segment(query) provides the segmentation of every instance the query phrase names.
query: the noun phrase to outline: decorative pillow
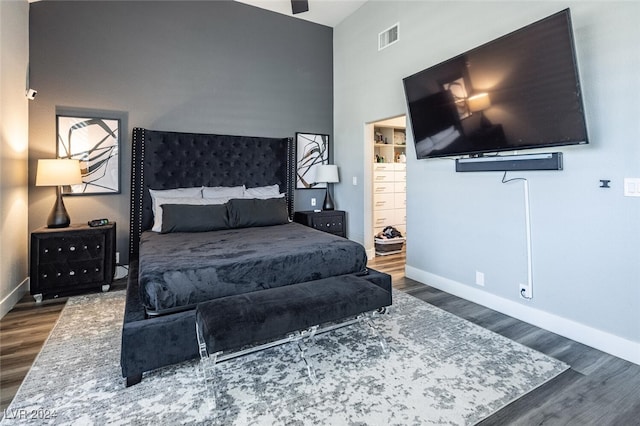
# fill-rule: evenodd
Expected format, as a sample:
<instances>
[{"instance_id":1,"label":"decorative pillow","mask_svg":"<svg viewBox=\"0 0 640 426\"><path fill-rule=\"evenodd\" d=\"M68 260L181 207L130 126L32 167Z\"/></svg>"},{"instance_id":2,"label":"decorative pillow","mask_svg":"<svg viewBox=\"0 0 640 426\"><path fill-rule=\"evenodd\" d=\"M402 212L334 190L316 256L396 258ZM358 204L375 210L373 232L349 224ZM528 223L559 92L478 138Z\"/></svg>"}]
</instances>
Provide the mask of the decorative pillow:
<instances>
[{"instance_id":1,"label":"decorative pillow","mask_svg":"<svg viewBox=\"0 0 640 426\"><path fill-rule=\"evenodd\" d=\"M162 216L161 233L182 232L203 232L230 228L229 227L227 208L226 204L208 205L168 204L162 204Z\"/></svg>"},{"instance_id":2,"label":"decorative pillow","mask_svg":"<svg viewBox=\"0 0 640 426\"><path fill-rule=\"evenodd\" d=\"M284 198L280 198L258 199L255 198L251 199L230 199L227 205L230 228L239 228L257 226L266 226L284 224L289 223L286 201Z\"/></svg>"},{"instance_id":3,"label":"decorative pillow","mask_svg":"<svg viewBox=\"0 0 640 426\"><path fill-rule=\"evenodd\" d=\"M261 199L280 198L284 198L285 196L285 194L283 193L275 195L265 195L267 194L259 195L251 195L253 196L248 195L245 193L244 199Z\"/></svg>"},{"instance_id":4,"label":"decorative pillow","mask_svg":"<svg viewBox=\"0 0 640 426\"><path fill-rule=\"evenodd\" d=\"M279 184L274 184L274 185L258 187L250 188L246 188L244 192L244 198L259 198L263 199L270 198L278 198L280 195ZM284 196L284 194L281 195Z\"/></svg>"},{"instance_id":5,"label":"decorative pillow","mask_svg":"<svg viewBox=\"0 0 640 426\"><path fill-rule=\"evenodd\" d=\"M149 189L150 194L152 202L152 210L154 218L159 217L161 221L162 213L157 213L158 204L156 200L158 198L162 198L166 199L173 198L202 198L202 191L203 187L192 187L190 188L180 188L165 190L159 190ZM159 226L156 232L160 231ZM155 224L153 228L156 228Z\"/></svg>"},{"instance_id":6,"label":"decorative pillow","mask_svg":"<svg viewBox=\"0 0 640 426\"><path fill-rule=\"evenodd\" d=\"M226 187L203 187L202 194L203 198L217 198L228 197L229 199L234 198L242 198L245 190L245 186L243 184L242 186Z\"/></svg>"},{"instance_id":7,"label":"decorative pillow","mask_svg":"<svg viewBox=\"0 0 640 426\"><path fill-rule=\"evenodd\" d=\"M199 187L183 188L170 189L166 190L159 190L149 189L150 194L152 199L156 198L154 197L171 198L199 197L202 198L202 193L203 187Z\"/></svg>"},{"instance_id":8,"label":"decorative pillow","mask_svg":"<svg viewBox=\"0 0 640 426\"><path fill-rule=\"evenodd\" d=\"M155 201L156 209L154 216L154 224L151 230L157 232L162 232L163 207L162 206L166 204L191 205L210 205L223 204L230 200L227 198L210 198L206 199L194 197L188 198L156 198Z\"/></svg>"}]
</instances>

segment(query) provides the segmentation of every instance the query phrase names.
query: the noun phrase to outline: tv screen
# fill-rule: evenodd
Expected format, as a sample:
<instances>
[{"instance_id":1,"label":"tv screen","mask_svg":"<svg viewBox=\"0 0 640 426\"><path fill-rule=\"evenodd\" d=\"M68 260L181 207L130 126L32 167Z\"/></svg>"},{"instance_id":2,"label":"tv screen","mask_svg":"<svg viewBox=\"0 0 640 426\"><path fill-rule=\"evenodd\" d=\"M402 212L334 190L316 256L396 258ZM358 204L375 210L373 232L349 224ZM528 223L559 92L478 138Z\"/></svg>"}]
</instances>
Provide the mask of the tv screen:
<instances>
[{"instance_id":1,"label":"tv screen","mask_svg":"<svg viewBox=\"0 0 640 426\"><path fill-rule=\"evenodd\" d=\"M502 151L588 143L569 9L567 9L403 79L410 121L418 159L448 156L477 155Z\"/></svg>"}]
</instances>

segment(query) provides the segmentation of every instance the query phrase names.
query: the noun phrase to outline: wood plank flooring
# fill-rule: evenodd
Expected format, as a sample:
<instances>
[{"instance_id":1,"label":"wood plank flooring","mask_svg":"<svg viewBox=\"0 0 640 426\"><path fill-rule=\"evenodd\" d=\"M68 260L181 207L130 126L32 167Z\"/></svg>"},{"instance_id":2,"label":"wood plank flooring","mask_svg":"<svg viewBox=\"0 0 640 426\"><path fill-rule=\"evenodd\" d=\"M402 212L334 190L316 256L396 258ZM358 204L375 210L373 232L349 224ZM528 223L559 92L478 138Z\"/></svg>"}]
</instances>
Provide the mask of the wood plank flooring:
<instances>
[{"instance_id":1,"label":"wood plank flooring","mask_svg":"<svg viewBox=\"0 0 640 426\"><path fill-rule=\"evenodd\" d=\"M480 423L480 425L640 425L640 366L628 362L576 342L407 278L404 274L405 254L377 257L369 262L370 267L392 275L394 288L400 290L513 340L561 360L570 365L571 369L539 388L517 400ZM28 294L0 322L0 409L5 409L12 399L57 319L66 302L63 298L45 301L42 305L36 305ZM124 282L114 284L114 288L124 288Z\"/></svg>"}]
</instances>

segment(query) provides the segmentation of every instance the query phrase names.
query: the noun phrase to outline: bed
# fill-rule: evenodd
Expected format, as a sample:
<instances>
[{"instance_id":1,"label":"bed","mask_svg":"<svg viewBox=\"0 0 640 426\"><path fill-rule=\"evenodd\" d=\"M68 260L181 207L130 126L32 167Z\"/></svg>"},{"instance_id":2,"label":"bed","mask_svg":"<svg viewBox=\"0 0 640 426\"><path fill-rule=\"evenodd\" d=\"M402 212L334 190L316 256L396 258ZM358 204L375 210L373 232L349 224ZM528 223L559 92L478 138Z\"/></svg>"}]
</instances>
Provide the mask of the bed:
<instances>
[{"instance_id":1,"label":"bed","mask_svg":"<svg viewBox=\"0 0 640 426\"><path fill-rule=\"evenodd\" d=\"M138 383L146 372L199 356L195 327L195 307L212 300L231 300L234 296L336 279L345 278L384 290L384 296L377 303L383 307L391 304L391 278L387 275L366 268L366 253L360 244L292 222L294 187L294 155L292 139L184 133L134 128L132 139L131 198L129 253L130 263L122 338L121 367L128 386Z\"/></svg>"}]
</instances>

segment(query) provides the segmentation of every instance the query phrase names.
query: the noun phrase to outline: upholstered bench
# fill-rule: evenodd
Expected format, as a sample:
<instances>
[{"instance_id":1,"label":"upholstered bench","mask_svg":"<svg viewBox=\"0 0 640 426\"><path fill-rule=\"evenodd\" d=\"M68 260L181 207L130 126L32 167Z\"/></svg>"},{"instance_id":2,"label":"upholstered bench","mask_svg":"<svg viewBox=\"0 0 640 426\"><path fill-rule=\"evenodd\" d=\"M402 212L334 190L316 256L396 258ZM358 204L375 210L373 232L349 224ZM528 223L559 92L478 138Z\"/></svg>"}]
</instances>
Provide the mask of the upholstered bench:
<instances>
[{"instance_id":1,"label":"upholstered bench","mask_svg":"<svg viewBox=\"0 0 640 426\"><path fill-rule=\"evenodd\" d=\"M207 372L218 361L291 341L299 340L316 334L347 325L368 317L359 315L367 313L383 312L392 302L391 289L376 284L377 279L376 275L368 276L345 275L216 299L198 304L196 311L196 329L202 362L209 361L210 365L202 367L207 379L211 371ZM304 352L300 347L302 358L307 364L309 376L313 381L315 376L309 362L304 356ZM227 351L234 351L231 356L222 354ZM247 349L242 347L252 344L251 348ZM321 324L332 324L319 328Z\"/></svg>"}]
</instances>

